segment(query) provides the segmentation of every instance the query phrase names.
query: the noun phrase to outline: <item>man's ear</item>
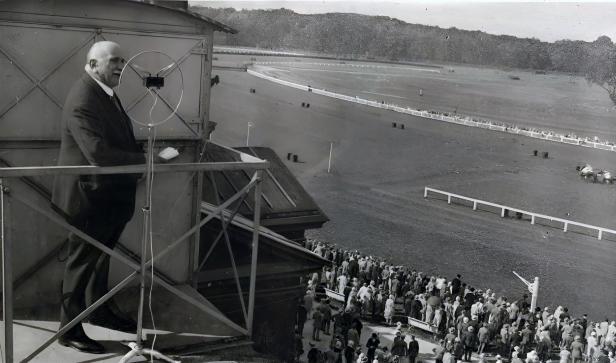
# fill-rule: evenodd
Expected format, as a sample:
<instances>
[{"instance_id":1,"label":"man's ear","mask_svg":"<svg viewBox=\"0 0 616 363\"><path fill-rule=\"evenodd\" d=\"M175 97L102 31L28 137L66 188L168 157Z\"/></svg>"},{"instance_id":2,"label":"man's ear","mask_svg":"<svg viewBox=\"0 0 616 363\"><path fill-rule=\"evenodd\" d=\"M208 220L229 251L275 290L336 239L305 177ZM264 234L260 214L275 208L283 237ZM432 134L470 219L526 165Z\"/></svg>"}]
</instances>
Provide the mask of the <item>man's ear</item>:
<instances>
[{"instance_id":1,"label":"man's ear","mask_svg":"<svg viewBox=\"0 0 616 363\"><path fill-rule=\"evenodd\" d=\"M93 68L95 67L97 63L96 59L90 59L89 61L89 65L91 69L95 69Z\"/></svg>"}]
</instances>

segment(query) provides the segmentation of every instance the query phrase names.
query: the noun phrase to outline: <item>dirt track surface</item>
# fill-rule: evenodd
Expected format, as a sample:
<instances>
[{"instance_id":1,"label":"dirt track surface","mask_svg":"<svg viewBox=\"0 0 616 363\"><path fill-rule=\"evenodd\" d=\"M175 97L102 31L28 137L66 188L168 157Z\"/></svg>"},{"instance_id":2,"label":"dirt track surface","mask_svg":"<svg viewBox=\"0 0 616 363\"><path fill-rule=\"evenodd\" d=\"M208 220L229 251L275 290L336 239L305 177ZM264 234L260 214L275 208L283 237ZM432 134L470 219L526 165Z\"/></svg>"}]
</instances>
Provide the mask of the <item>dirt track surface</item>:
<instances>
[{"instance_id":1,"label":"dirt track surface","mask_svg":"<svg viewBox=\"0 0 616 363\"><path fill-rule=\"evenodd\" d=\"M616 153L587 149L437 122L348 103L281 86L240 72L214 71L221 76L221 83L213 88L211 118L219 124L213 140L232 146L245 144L248 120L253 123L250 134L250 144L272 147L284 159L288 151L299 155L300 162L287 164L331 219L322 229L310 234L346 247L389 258L396 263L407 264L424 271L440 272L449 278L459 272L467 282L480 288L490 288L516 299L525 291L511 271L516 271L529 278L536 275L541 279L539 305L565 304L576 314L589 313L592 318L614 317L616 309L616 242L541 226L484 212L473 212L469 207L450 205L441 200L423 198L423 187L429 186L460 194L537 212L615 229L616 186L588 184L576 177L575 166L585 162L604 167L616 166ZM329 147L334 141L333 173L326 174ZM531 156L534 149L549 152L549 160ZM405 123L405 130L391 128L391 122ZM301 102L310 102L310 108L301 108Z\"/></svg>"},{"instance_id":2,"label":"dirt track surface","mask_svg":"<svg viewBox=\"0 0 616 363\"><path fill-rule=\"evenodd\" d=\"M290 57L257 57L220 55L219 62L228 64L253 58L260 62L275 62L275 64L257 65L254 69L282 79L325 89L337 91L348 95L410 107L450 113L456 111L460 114L528 127L532 127L592 137L596 136L616 143L616 109L609 99L606 91L595 85L589 85L583 78L560 74L536 74L532 71L506 70L460 66L446 66L442 68L359 62L346 62ZM512 80L508 76L518 76L521 80ZM421 88L424 96L418 95Z\"/></svg>"}]
</instances>

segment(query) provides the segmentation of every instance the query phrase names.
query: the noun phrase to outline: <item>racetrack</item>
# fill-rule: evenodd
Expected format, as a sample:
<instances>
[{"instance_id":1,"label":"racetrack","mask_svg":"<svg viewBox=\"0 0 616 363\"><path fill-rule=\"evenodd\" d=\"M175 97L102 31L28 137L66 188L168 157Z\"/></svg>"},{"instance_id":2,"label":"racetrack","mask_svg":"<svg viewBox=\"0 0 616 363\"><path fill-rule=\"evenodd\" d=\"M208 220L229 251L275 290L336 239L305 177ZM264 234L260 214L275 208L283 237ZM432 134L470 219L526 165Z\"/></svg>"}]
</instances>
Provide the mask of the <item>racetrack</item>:
<instances>
[{"instance_id":1,"label":"racetrack","mask_svg":"<svg viewBox=\"0 0 616 363\"><path fill-rule=\"evenodd\" d=\"M506 71L497 69L462 66L447 66L442 68L356 62L338 62L330 60L319 61L314 59L281 57L257 57L220 55L219 63L236 63L256 59L255 69L278 78L323 89L334 90L344 94L416 108L472 116L505 123L594 137L616 142L616 109L607 96L607 92L595 85L590 85L581 77L558 74L537 74L527 71ZM520 76L520 80L509 79L514 75ZM421 88L424 96L418 95Z\"/></svg>"},{"instance_id":2,"label":"racetrack","mask_svg":"<svg viewBox=\"0 0 616 363\"><path fill-rule=\"evenodd\" d=\"M573 168L580 163L589 162L598 168L616 165L614 153L570 146L461 126L451 125L344 102L285 87L238 72L220 71L221 83L213 88L211 103L213 120L219 122L214 140L231 146L244 144L248 120L255 124L251 129L251 144L272 147L283 158L288 151L298 154L302 163L287 163L331 219L322 230L314 231L314 235L350 248L388 257L398 263L406 263L425 271L439 271L450 277L459 271L472 284L479 287L491 287L501 293L508 292L522 293L523 288L510 271L514 270L530 278L537 274L541 279L540 305L563 302L576 314L587 312L593 317L613 316L616 306L616 264L616 243L536 225L483 212L474 212L466 207L448 205L441 201L423 198L423 189L426 185L460 194L547 214L611 228L616 227L613 210L616 200L616 186L588 184L580 180ZM373 78L362 79L345 73L335 76L342 87L403 97L400 93L374 86ZM333 173L326 173L330 140L334 142ZM534 149L550 152L549 160L531 156ZM405 130L391 128L391 121L406 124ZM496 104L493 112L513 114ZM301 108L301 102L310 102L310 108ZM296 70L290 70L284 74L295 76ZM434 73L418 72L427 78ZM561 121L545 121L549 126Z\"/></svg>"}]
</instances>

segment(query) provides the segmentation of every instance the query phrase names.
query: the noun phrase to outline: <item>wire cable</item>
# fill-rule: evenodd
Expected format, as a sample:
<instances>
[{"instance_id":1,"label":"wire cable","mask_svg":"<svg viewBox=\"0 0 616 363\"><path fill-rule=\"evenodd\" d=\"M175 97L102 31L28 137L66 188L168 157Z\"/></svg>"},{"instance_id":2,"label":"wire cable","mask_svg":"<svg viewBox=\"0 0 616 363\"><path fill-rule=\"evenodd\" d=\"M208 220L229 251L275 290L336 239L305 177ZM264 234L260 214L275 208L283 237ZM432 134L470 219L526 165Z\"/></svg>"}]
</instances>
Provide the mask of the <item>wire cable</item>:
<instances>
[{"instance_id":1,"label":"wire cable","mask_svg":"<svg viewBox=\"0 0 616 363\"><path fill-rule=\"evenodd\" d=\"M154 337L152 342L151 349L154 350L155 345L157 337L156 330L156 326L152 306L152 298L154 282L154 263L153 230L152 215L150 212L150 219L148 229L150 248L150 257L152 261L151 268L150 291L149 289L148 303L150 315L152 321L152 325L154 332ZM151 150L149 155L152 174L150 180L150 195L148 195L148 203L152 209L152 193L154 182L154 156L153 150ZM153 128L153 133L152 148L156 140L156 128ZM154 363L154 357L152 354L151 359L151 363ZM150 113L154 107L153 106Z\"/></svg>"}]
</instances>

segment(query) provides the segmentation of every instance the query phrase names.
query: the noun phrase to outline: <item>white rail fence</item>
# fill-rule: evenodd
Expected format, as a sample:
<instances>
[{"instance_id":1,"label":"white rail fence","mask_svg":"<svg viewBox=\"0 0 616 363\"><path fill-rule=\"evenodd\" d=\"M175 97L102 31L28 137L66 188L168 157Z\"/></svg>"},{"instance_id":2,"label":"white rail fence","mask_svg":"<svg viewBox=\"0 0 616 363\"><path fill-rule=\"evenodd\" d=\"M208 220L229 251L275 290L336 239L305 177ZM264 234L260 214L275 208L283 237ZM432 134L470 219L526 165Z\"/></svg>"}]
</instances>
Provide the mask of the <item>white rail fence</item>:
<instances>
[{"instance_id":1,"label":"white rail fence","mask_svg":"<svg viewBox=\"0 0 616 363\"><path fill-rule=\"evenodd\" d=\"M530 223L533 224L541 220L553 222L561 223L563 231L567 232L571 226L581 227L587 230L594 231L598 239L601 240L606 233L616 236L616 230L601 227L579 222L532 212L512 207L485 201L452 193L432 188L425 187L424 192L424 198L428 197L430 193L448 197L447 198L447 203L451 204L453 199L467 201L473 203L473 210L477 210L480 206L488 206L500 210L501 217L505 217L510 212L516 213L521 217L526 216L530 217Z\"/></svg>"},{"instance_id":2,"label":"white rail fence","mask_svg":"<svg viewBox=\"0 0 616 363\"><path fill-rule=\"evenodd\" d=\"M389 110L400 113L408 114L419 117L461 125L520 135L543 140L609 151L616 152L616 145L612 145L600 142L591 141L587 139L576 138L572 138L561 135L543 131L541 132L521 129L517 127L512 127L500 125L490 122L473 120L470 116L447 116L422 110L413 109L409 107L404 107L361 98L354 96L350 96L308 86L276 78L248 68L247 73L257 77L290 87L329 97L343 100L377 108Z\"/></svg>"}]
</instances>

